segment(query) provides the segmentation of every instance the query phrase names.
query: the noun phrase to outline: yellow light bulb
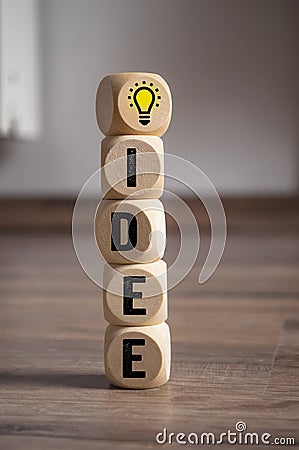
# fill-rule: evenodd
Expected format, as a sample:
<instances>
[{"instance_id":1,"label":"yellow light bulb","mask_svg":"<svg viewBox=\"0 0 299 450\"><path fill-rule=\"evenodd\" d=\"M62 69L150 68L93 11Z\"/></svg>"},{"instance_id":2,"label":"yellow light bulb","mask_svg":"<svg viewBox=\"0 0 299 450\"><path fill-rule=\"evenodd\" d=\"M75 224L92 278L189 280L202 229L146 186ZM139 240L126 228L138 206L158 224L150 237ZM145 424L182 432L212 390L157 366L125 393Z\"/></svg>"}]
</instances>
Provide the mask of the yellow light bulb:
<instances>
[{"instance_id":1,"label":"yellow light bulb","mask_svg":"<svg viewBox=\"0 0 299 450\"><path fill-rule=\"evenodd\" d=\"M138 110L139 114L139 121L142 125L146 125L150 123L150 113L154 104L155 100L155 94L153 90L146 86L137 88L133 96L133 100Z\"/></svg>"}]
</instances>

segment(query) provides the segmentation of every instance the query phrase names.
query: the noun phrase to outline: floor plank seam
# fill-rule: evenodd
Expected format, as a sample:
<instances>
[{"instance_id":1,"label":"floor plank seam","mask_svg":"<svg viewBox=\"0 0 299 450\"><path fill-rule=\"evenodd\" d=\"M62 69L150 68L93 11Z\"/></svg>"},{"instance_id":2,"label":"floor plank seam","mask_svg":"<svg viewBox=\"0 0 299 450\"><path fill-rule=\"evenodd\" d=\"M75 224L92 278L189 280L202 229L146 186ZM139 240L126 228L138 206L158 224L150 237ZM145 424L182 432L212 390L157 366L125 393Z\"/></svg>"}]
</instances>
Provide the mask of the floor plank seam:
<instances>
[{"instance_id":1,"label":"floor plank seam","mask_svg":"<svg viewBox=\"0 0 299 450\"><path fill-rule=\"evenodd\" d=\"M262 398L265 400L266 396L271 380L271 378L273 370L278 353L279 348L282 342L282 340L284 333L285 327L288 319L289 318L285 316L283 323L283 325L279 334L279 336L276 348L275 349L270 367L269 375L267 380Z\"/></svg>"}]
</instances>

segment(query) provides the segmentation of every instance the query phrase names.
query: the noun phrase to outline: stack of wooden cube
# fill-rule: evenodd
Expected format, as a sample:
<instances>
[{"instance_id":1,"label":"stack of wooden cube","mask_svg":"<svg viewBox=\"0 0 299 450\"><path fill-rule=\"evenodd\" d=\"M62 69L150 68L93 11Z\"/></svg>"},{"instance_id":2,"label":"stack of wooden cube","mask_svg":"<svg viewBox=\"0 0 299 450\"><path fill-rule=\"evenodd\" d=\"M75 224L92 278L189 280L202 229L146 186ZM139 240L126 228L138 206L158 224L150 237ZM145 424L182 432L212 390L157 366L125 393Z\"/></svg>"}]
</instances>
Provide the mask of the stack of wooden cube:
<instances>
[{"instance_id":1,"label":"stack of wooden cube","mask_svg":"<svg viewBox=\"0 0 299 450\"><path fill-rule=\"evenodd\" d=\"M159 199L164 190L164 155L163 142L160 138L168 128L171 116L171 94L168 85L160 75L146 73L123 73L106 76L100 83L96 99L96 114L99 127L105 136L101 146L101 185L104 198L98 208L95 221L95 235L99 249L106 262L103 277L104 283L103 306L105 319L109 322L105 335L105 373L112 384L120 387L138 389L157 387L167 382L169 378L171 353L169 328L165 321L167 317L167 265L161 258L164 254L166 238L165 213L163 205Z\"/></svg>"}]
</instances>

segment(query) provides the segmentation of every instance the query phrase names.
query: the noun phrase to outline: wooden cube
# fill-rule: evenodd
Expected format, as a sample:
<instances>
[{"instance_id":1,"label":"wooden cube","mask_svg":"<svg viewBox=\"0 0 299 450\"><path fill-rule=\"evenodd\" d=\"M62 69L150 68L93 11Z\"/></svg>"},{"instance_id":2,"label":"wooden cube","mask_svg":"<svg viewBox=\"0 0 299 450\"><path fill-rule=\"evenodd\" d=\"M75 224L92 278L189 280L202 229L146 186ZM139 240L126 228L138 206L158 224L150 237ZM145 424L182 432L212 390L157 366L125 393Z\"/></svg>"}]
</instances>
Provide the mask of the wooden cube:
<instances>
[{"instance_id":1,"label":"wooden cube","mask_svg":"<svg viewBox=\"0 0 299 450\"><path fill-rule=\"evenodd\" d=\"M101 177L102 193L105 198L112 199L119 199L131 196L130 198L158 198L162 195L164 186L164 157L163 142L159 137L150 136L126 135L124 136L117 136L107 137L102 141L101 150L101 164L102 168Z\"/></svg>"},{"instance_id":2,"label":"wooden cube","mask_svg":"<svg viewBox=\"0 0 299 450\"><path fill-rule=\"evenodd\" d=\"M105 346L105 373L110 382L116 386L125 388L138 389L152 388L160 386L164 384L168 381L170 374L171 346L170 341L170 333L168 325L164 322L163 324L141 327L122 327L113 325L109 325L106 330L104 348Z\"/></svg>"},{"instance_id":3,"label":"wooden cube","mask_svg":"<svg viewBox=\"0 0 299 450\"><path fill-rule=\"evenodd\" d=\"M113 265L105 265L103 277L104 282L103 303L104 317L111 324L123 326L138 326L153 325L161 323L167 320L167 266L165 262L161 260L156 262L147 264Z\"/></svg>"},{"instance_id":4,"label":"wooden cube","mask_svg":"<svg viewBox=\"0 0 299 450\"><path fill-rule=\"evenodd\" d=\"M164 207L158 199L143 199L141 200L102 200L97 211L95 221L95 235L98 247L103 257L108 263L115 264L149 263L162 258L165 250L166 231Z\"/></svg>"},{"instance_id":5,"label":"wooden cube","mask_svg":"<svg viewBox=\"0 0 299 450\"><path fill-rule=\"evenodd\" d=\"M160 136L164 134L170 124L172 106L171 93L169 88L165 80L160 75L148 73L120 73L106 76L99 85L96 97L96 115L98 124L101 131L106 135L120 135L135 134Z\"/></svg>"}]
</instances>

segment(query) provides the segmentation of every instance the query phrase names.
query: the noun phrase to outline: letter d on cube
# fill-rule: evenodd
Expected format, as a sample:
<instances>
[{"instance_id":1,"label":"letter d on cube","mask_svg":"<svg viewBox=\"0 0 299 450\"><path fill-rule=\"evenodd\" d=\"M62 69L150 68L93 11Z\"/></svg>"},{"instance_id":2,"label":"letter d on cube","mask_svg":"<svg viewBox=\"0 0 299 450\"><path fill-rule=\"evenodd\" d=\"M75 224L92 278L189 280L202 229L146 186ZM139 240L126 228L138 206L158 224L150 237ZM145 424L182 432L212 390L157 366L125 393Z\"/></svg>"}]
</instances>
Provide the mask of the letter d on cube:
<instances>
[{"instance_id":1,"label":"letter d on cube","mask_svg":"<svg viewBox=\"0 0 299 450\"><path fill-rule=\"evenodd\" d=\"M166 232L164 207L160 200L156 199L144 199L140 200L103 200L100 205L97 211L95 221L95 235L98 247L104 259L110 264L150 263L162 258L165 250Z\"/></svg>"}]
</instances>

